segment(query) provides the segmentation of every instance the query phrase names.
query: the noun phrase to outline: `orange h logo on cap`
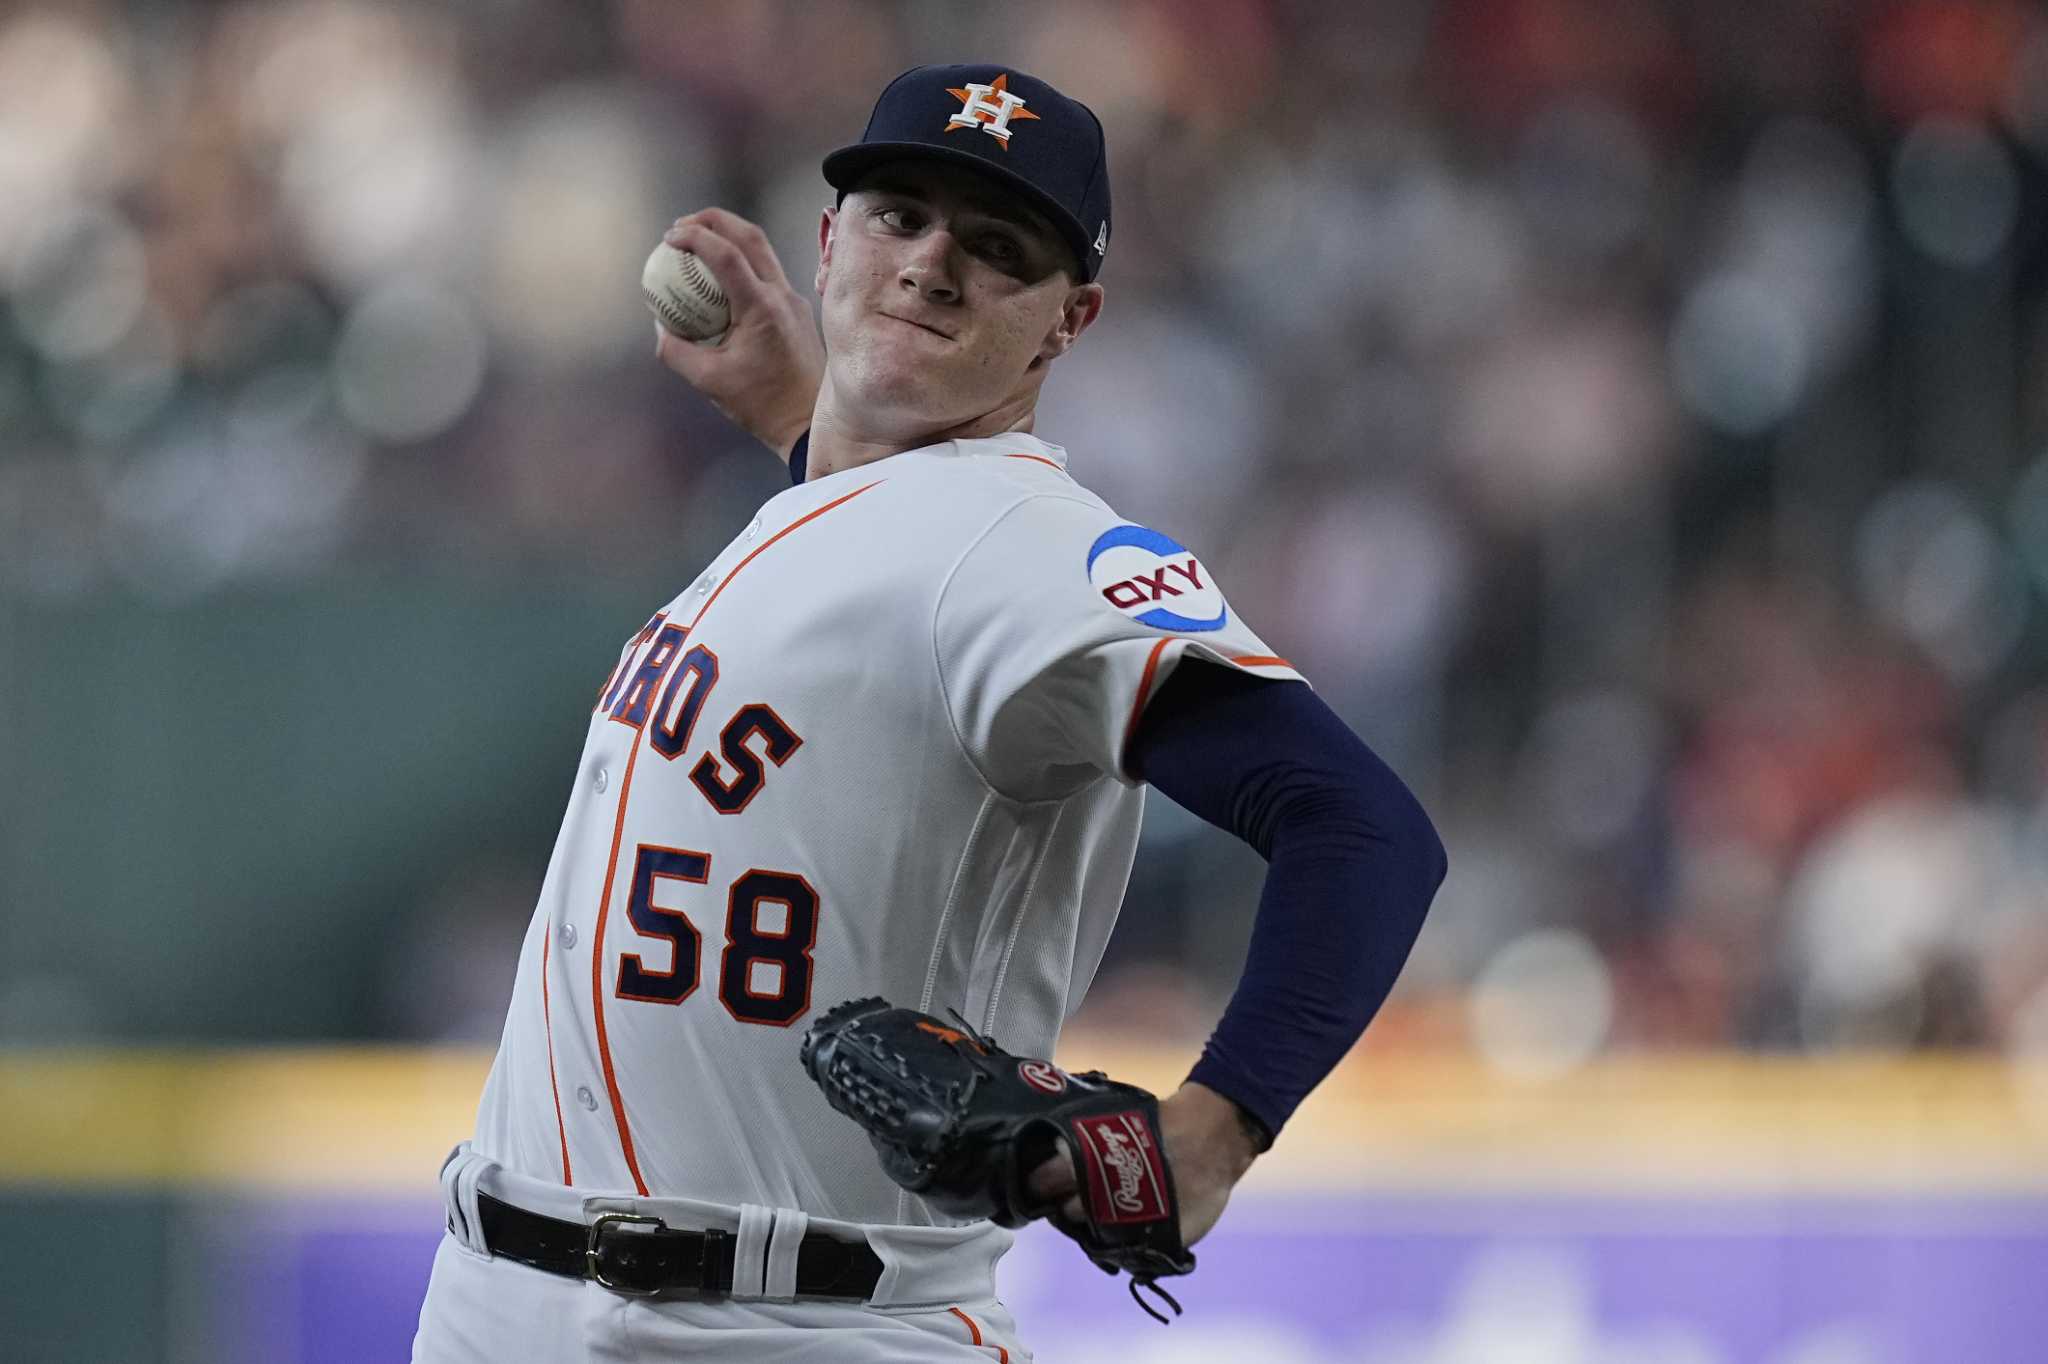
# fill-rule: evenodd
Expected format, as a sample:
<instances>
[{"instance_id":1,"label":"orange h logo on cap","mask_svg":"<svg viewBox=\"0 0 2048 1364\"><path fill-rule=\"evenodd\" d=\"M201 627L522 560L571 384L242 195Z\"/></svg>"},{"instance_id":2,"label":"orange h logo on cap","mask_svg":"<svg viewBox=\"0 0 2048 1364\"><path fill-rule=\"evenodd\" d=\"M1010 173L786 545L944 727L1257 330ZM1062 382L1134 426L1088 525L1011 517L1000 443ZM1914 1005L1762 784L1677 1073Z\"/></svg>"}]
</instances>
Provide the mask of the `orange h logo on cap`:
<instances>
[{"instance_id":1,"label":"orange h logo on cap","mask_svg":"<svg viewBox=\"0 0 2048 1364\"><path fill-rule=\"evenodd\" d=\"M951 116L944 130L948 134L960 128L979 128L995 138L1006 152L1011 134L1009 126L1012 119L1035 120L1041 116L1024 109L1025 100L1006 90L1007 73L1002 73L990 84L970 83L963 88L949 88L948 93L962 101L962 109Z\"/></svg>"}]
</instances>

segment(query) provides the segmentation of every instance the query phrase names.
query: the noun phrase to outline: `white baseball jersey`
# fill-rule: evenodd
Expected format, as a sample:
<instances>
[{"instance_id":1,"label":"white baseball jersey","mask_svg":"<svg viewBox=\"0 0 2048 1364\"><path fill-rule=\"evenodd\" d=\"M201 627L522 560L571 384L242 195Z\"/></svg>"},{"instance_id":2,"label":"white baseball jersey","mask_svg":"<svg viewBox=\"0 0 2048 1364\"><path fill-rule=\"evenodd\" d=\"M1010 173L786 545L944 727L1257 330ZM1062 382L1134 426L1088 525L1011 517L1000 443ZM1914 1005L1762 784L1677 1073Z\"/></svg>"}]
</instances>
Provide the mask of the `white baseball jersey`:
<instances>
[{"instance_id":1,"label":"white baseball jersey","mask_svg":"<svg viewBox=\"0 0 2048 1364\"><path fill-rule=\"evenodd\" d=\"M523 950L503 1039L481 1103L474 1148L518 1173L585 1188L789 1208L864 1224L945 1221L886 1178L863 1131L830 1108L798 1063L798 1038L812 1013L864 994L938 1013L952 1007L1016 1052L1047 1055L1094 974L1125 891L1140 826L1143 789L1121 770L1125 746L1147 701L1190 654L1275 679L1297 675L1240 622L1198 558L1165 535L1127 522L1066 474L1064 451L1027 435L935 444L780 492L698 578L630 640L600 690L565 817Z\"/></svg>"}]
</instances>

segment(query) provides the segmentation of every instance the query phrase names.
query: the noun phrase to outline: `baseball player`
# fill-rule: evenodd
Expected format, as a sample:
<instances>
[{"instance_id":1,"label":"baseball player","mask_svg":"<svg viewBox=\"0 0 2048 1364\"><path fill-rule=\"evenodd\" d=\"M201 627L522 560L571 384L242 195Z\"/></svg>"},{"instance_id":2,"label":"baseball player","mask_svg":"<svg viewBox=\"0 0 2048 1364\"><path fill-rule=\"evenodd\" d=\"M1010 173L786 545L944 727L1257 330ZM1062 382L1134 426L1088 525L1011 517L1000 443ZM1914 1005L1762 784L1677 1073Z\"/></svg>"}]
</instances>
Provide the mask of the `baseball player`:
<instances>
[{"instance_id":1,"label":"baseball player","mask_svg":"<svg viewBox=\"0 0 2048 1364\"><path fill-rule=\"evenodd\" d=\"M717 209L682 218L665 239L706 261L731 298L733 327L716 347L662 339L662 359L789 460L793 481L606 662L473 1136L442 1168L447 1221L415 1343L415 1361L744 1359L749 1360L1028 1360L992 1280L1012 1233L987 1221L949 1218L889 1180L862 1130L831 1110L796 1060L806 1022L841 1000L870 994L960 1019L1018 1052L1046 1057L1095 973L1130 873L1146 783L1254 845L1271 863L1243 979L1187 1084L1158 1105L1187 1244L1213 1226L1233 1186L1307 1093L1352 1046L1394 982L1445 870L1444 851L1417 801L1236 613L1200 558L1166 532L1127 520L1080 484L1064 449L1032 433L1040 385L1101 314L1112 219L1103 132L1089 109L1013 67L915 68L883 90L862 138L824 160L838 199L819 226L822 335L757 227ZM1064 1153L1035 1168L1033 1195L1075 1208L1075 1173Z\"/></svg>"}]
</instances>

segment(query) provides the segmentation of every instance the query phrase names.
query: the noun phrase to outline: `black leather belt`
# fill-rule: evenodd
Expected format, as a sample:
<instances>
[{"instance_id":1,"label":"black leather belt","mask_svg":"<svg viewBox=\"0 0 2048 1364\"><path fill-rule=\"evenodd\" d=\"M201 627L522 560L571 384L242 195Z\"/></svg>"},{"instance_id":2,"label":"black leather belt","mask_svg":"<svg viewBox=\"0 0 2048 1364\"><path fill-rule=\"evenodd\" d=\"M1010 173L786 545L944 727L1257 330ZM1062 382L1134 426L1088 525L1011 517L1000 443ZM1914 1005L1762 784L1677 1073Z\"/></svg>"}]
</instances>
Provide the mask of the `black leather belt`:
<instances>
[{"instance_id":1,"label":"black leather belt","mask_svg":"<svg viewBox=\"0 0 2048 1364\"><path fill-rule=\"evenodd\" d=\"M643 1295L688 1291L704 1297L721 1296L732 1291L736 1236L721 1230L694 1231L671 1229L657 1217L607 1212L588 1224L539 1215L479 1192L478 1203L484 1239L491 1252L548 1272L594 1281L614 1291ZM806 1234L798 1249L795 1293L800 1297L870 1297L882 1271L882 1261L868 1245L843 1242L822 1235Z\"/></svg>"}]
</instances>

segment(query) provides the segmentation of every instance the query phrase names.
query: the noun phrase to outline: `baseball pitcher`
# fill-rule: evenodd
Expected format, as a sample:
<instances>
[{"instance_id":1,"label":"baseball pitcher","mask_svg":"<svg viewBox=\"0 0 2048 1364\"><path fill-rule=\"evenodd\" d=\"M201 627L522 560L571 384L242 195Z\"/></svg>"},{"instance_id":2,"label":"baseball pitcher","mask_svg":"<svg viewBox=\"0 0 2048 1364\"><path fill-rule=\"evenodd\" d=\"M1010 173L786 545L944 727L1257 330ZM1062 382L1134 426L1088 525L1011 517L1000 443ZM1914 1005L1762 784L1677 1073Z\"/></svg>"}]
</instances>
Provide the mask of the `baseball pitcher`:
<instances>
[{"instance_id":1,"label":"baseball pitcher","mask_svg":"<svg viewBox=\"0 0 2048 1364\"><path fill-rule=\"evenodd\" d=\"M1415 799L1236 612L1194 549L1111 508L1079 482L1086 465L1032 430L1040 386L1101 315L1113 220L1104 134L1090 109L1013 67L974 65L912 69L882 91L862 139L827 156L816 281L823 333L756 226L715 208L679 220L665 240L702 261L730 299L730 329L715 346L660 335L660 358L788 460L793 482L601 665L583 747L475 1126L441 1171L447 1218L413 1353L422 1364L518 1360L1029 1360L992 1279L1015 1225L1044 1216L1138 1286L1188 1271L1235 1184L1358 1037L1394 983L1447 866L1441 844ZM1270 864L1243 979L1186 1084L1158 1099L1103 1075L1071 1076L1046 1060L1096 970L1125 892L1147 784L1257 848Z\"/></svg>"}]
</instances>

